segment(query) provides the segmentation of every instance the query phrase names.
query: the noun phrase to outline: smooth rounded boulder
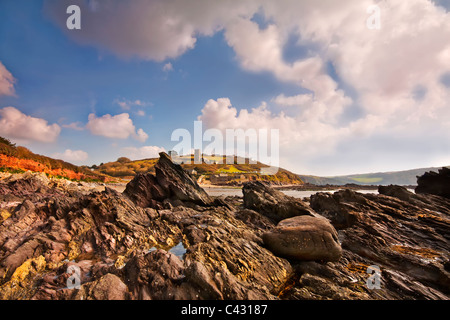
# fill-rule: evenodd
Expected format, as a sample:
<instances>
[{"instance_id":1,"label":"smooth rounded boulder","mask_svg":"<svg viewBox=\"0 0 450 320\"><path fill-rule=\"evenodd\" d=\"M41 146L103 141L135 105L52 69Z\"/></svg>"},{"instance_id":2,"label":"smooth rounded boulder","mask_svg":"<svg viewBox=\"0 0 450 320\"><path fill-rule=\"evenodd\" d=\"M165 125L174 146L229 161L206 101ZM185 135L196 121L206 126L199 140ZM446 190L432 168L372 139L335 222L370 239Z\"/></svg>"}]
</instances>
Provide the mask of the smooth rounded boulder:
<instances>
[{"instance_id":1,"label":"smooth rounded boulder","mask_svg":"<svg viewBox=\"0 0 450 320\"><path fill-rule=\"evenodd\" d=\"M280 221L276 227L270 231L263 234L263 240L266 247L276 255L286 258L298 260L329 261L338 261L342 254L342 249L338 240L338 236L337 232L327 219L319 217L305 216L298 216Z\"/></svg>"}]
</instances>

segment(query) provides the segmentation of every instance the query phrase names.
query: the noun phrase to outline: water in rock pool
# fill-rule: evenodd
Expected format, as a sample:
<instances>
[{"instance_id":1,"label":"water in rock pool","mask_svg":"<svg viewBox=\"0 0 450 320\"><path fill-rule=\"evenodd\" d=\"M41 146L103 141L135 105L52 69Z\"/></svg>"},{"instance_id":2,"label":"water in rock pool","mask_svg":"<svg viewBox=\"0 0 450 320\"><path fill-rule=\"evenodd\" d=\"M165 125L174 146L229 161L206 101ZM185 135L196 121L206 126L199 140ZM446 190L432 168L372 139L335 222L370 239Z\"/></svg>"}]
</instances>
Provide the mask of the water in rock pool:
<instances>
[{"instance_id":1,"label":"water in rock pool","mask_svg":"<svg viewBox=\"0 0 450 320\"><path fill-rule=\"evenodd\" d=\"M181 241L179 243L167 250L168 252L172 253L181 259L182 259L185 253L186 253L186 249ZM149 253L158 249L157 247L152 247L146 252ZM168 248L162 248L166 250Z\"/></svg>"}]
</instances>

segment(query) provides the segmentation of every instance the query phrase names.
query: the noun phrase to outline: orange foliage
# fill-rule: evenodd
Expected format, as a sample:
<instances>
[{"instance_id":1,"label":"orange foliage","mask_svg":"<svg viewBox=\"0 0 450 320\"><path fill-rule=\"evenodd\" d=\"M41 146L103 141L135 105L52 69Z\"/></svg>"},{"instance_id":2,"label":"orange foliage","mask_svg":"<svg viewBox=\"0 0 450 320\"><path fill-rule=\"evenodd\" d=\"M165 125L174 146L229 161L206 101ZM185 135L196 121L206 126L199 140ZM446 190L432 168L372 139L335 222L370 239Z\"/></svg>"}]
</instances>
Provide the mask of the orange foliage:
<instances>
[{"instance_id":1,"label":"orange foliage","mask_svg":"<svg viewBox=\"0 0 450 320\"><path fill-rule=\"evenodd\" d=\"M35 172L43 172L49 175L56 176L61 176L69 179L76 180L84 180L87 178L93 178L82 173L78 173L71 170L58 168L56 169L52 169L45 165L36 161L27 159L21 159L3 154L0 154L0 167L4 167L12 169L16 169L27 170Z\"/></svg>"}]
</instances>

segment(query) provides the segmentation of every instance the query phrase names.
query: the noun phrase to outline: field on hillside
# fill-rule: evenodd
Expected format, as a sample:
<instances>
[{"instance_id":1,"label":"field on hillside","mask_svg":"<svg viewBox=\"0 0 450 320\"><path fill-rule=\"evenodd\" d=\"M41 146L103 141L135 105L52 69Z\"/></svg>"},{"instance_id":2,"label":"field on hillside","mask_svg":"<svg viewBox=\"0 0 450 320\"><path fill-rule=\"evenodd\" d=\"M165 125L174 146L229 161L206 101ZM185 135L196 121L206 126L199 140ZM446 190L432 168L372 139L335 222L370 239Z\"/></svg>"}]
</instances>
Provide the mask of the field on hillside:
<instances>
[{"instance_id":1,"label":"field on hillside","mask_svg":"<svg viewBox=\"0 0 450 320\"><path fill-rule=\"evenodd\" d=\"M302 180L295 174L284 169L280 168L275 175L265 175L261 174L261 169L270 167L259 162L252 164L246 159L234 157L233 163L227 165L225 156L203 156L201 164L194 164L194 155L189 156L178 157L173 160L178 162L182 167L203 183L231 185L240 184L247 181L264 180L276 184L303 184ZM113 162L104 163L98 166L93 166L94 172L128 180L133 178L136 174L148 172L153 173L155 172L154 166L158 160L157 158L147 159L132 161L126 157L122 157ZM222 175L220 179L220 183L211 181L211 176ZM226 179L223 175L227 175Z\"/></svg>"}]
</instances>

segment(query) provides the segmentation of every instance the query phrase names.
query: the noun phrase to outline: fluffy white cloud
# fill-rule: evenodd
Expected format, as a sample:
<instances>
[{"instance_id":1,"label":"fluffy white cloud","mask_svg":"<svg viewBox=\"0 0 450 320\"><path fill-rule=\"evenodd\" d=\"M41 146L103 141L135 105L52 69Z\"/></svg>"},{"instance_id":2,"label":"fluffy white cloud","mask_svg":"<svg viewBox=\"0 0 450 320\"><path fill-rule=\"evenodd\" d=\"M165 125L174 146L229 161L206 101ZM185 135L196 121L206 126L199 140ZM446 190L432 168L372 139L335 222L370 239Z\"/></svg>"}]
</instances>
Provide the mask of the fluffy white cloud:
<instances>
[{"instance_id":1,"label":"fluffy white cloud","mask_svg":"<svg viewBox=\"0 0 450 320\"><path fill-rule=\"evenodd\" d=\"M13 139L19 142L37 141L42 142L52 142L56 140L60 133L61 129L59 125L55 124L49 125L45 119L32 117L23 113L19 110L10 106L0 109L0 135Z\"/></svg>"},{"instance_id":2,"label":"fluffy white cloud","mask_svg":"<svg viewBox=\"0 0 450 320\"><path fill-rule=\"evenodd\" d=\"M67 149L62 153L56 153L52 155L55 158L63 160L69 162L80 163L87 160L88 158L88 153L84 151L80 150L75 150Z\"/></svg>"},{"instance_id":3,"label":"fluffy white cloud","mask_svg":"<svg viewBox=\"0 0 450 320\"><path fill-rule=\"evenodd\" d=\"M16 81L14 77L12 75L0 61L0 96L5 95L10 96L14 96L15 94L14 85Z\"/></svg>"},{"instance_id":4,"label":"fluffy white cloud","mask_svg":"<svg viewBox=\"0 0 450 320\"><path fill-rule=\"evenodd\" d=\"M333 128L333 126L316 121L304 121L299 117L288 116L282 112L275 114L267 109L266 103L262 103L259 107L251 109L242 109L238 112L236 108L232 107L230 100L227 98L221 98L216 101L211 99L207 102L202 110L202 114L198 118L203 124L206 129L215 128L223 132L224 136L226 129L253 129L257 130L264 129L275 129L279 130L280 141L280 154L292 156L293 153L298 153L298 149L302 149L302 154L306 157L310 157L329 152L331 146L335 145L337 136L343 134L342 130ZM321 148L316 148L319 144Z\"/></svg>"},{"instance_id":5,"label":"fluffy white cloud","mask_svg":"<svg viewBox=\"0 0 450 320\"><path fill-rule=\"evenodd\" d=\"M166 152L166 151L163 147L153 146L145 146L140 148L134 147L127 147L122 149L122 154L132 160L138 160L148 158L158 158L160 152Z\"/></svg>"},{"instance_id":6,"label":"fluffy white cloud","mask_svg":"<svg viewBox=\"0 0 450 320\"><path fill-rule=\"evenodd\" d=\"M88 118L88 122L86 127L92 134L107 137L107 138L126 139L131 136L137 140L143 142L149 137L142 129L138 129L137 133L133 122L130 118L128 113L123 113L114 116L107 114L101 117L98 117L94 114L89 114Z\"/></svg>"},{"instance_id":7,"label":"fluffy white cloud","mask_svg":"<svg viewBox=\"0 0 450 320\"><path fill-rule=\"evenodd\" d=\"M147 134L142 130L144 129L138 129L137 134L134 136L136 140L140 141L141 142L145 142L147 140L148 136L148 134Z\"/></svg>"}]
</instances>

